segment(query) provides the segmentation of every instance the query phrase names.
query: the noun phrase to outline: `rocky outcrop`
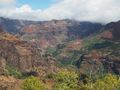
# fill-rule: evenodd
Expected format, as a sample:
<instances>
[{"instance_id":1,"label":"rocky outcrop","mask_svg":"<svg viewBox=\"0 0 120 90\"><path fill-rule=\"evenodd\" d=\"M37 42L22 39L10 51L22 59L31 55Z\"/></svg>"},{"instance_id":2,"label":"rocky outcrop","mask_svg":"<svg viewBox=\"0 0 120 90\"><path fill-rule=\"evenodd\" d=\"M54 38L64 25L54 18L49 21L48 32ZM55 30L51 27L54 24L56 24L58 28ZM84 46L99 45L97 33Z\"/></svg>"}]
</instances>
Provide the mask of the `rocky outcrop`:
<instances>
[{"instance_id":1,"label":"rocky outcrop","mask_svg":"<svg viewBox=\"0 0 120 90\"><path fill-rule=\"evenodd\" d=\"M106 30L110 30L109 31L112 35L111 40L115 40L120 41L120 21L116 22L112 22L106 25L104 29Z\"/></svg>"},{"instance_id":2,"label":"rocky outcrop","mask_svg":"<svg viewBox=\"0 0 120 90\"><path fill-rule=\"evenodd\" d=\"M120 76L120 57L110 56L103 59L105 60L101 62L103 63L105 69L106 69L107 72L116 73L114 74L119 74Z\"/></svg>"},{"instance_id":3,"label":"rocky outcrop","mask_svg":"<svg viewBox=\"0 0 120 90\"><path fill-rule=\"evenodd\" d=\"M102 73L106 72L111 73L120 74L120 64L119 66L120 62L120 57L118 56L119 57L112 55L104 55L104 54L97 51L93 52L89 52L91 53L81 55L81 56L77 62L75 63L77 64L75 64L78 69L83 73L88 73L86 74L90 73L94 74L95 73L99 73L97 72Z\"/></svg>"},{"instance_id":4,"label":"rocky outcrop","mask_svg":"<svg viewBox=\"0 0 120 90\"><path fill-rule=\"evenodd\" d=\"M1 76L0 77L0 90L22 90L19 84L21 83L19 83L20 81L12 77L8 76L9 77Z\"/></svg>"},{"instance_id":5,"label":"rocky outcrop","mask_svg":"<svg viewBox=\"0 0 120 90\"><path fill-rule=\"evenodd\" d=\"M76 63L77 64L75 64L78 69L83 73L84 73L88 74L93 73L93 74L99 72L99 70L104 69L104 68L101 61L102 61L101 56L102 58L101 53L94 51L90 52L92 53L88 53L81 55L79 59Z\"/></svg>"},{"instance_id":6,"label":"rocky outcrop","mask_svg":"<svg viewBox=\"0 0 120 90\"><path fill-rule=\"evenodd\" d=\"M36 68L44 68L44 70L46 70L50 72L54 72L57 69L55 65L56 63L55 59L51 56L46 54L42 49L37 47L32 43L25 41L19 40L21 39L14 40L10 39L6 39L7 37L6 38L2 38L0 41L0 74L4 74L5 69L6 71L6 66L8 66L16 69L20 71L25 73L26 72L30 72ZM7 33L2 33L2 36L5 36L3 35Z\"/></svg>"},{"instance_id":7,"label":"rocky outcrop","mask_svg":"<svg viewBox=\"0 0 120 90\"><path fill-rule=\"evenodd\" d=\"M104 40L105 39L109 40L113 39L113 35L111 31L106 31L102 33L101 36Z\"/></svg>"}]
</instances>

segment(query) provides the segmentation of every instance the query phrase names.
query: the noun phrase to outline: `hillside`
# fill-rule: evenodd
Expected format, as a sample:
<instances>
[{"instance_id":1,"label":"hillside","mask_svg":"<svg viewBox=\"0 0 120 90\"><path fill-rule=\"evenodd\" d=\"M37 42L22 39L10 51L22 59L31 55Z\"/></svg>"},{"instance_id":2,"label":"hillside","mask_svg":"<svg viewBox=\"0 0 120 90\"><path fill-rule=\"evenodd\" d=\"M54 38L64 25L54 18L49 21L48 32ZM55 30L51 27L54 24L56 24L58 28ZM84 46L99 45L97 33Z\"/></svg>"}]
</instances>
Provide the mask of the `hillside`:
<instances>
[{"instance_id":1,"label":"hillside","mask_svg":"<svg viewBox=\"0 0 120 90\"><path fill-rule=\"evenodd\" d=\"M113 59L119 59L119 33L119 22L120 21L116 22L109 23L104 26L98 23L85 22L81 22L73 20L67 20L69 19L63 20L56 20L40 22L30 21L19 20L15 20L3 18L1 18L0 22L1 20L0 26L1 24L3 28L6 28L6 33L5 33L0 37L4 38L11 43L14 43L17 50L22 58L25 57L32 58L31 55L38 52L44 53L48 53L54 57L59 62L64 66L74 65L78 59L79 62L81 55L83 58L84 54L87 58L85 62L90 59L90 61L95 59L97 58L99 62L99 63L104 64L103 60L107 61L106 58L108 59L114 64L113 60L111 61L111 57ZM30 62L29 60L29 65L27 65L21 67L25 69L29 68L34 67ZM36 48L40 48L45 52L41 52L41 50L36 50ZM114 70L107 70L110 71L117 72L118 74L118 71ZM36 58L40 59L39 55L38 57L34 57L33 59ZM14 33L14 35L8 34L9 33ZM10 31L14 29L17 31ZM83 68L87 66L86 65L84 66L83 64ZM90 65L94 66L93 64ZM38 60L34 61L37 62L37 61ZM20 27L19 29L17 28ZM81 66L76 66L79 67Z\"/></svg>"},{"instance_id":2,"label":"hillside","mask_svg":"<svg viewBox=\"0 0 120 90\"><path fill-rule=\"evenodd\" d=\"M120 44L119 40L120 40L119 36L120 34L119 29L120 23L118 22L113 22L115 23L110 23L105 26L99 33L92 35L83 39L82 40L82 46L80 43L81 47L77 50L75 49L71 50L72 46L70 49L65 49L70 46L69 45L69 44L64 48L63 49L61 52L64 56L66 55L66 57L65 57L61 59L64 65L65 63L69 65L70 64L76 65L79 70L84 73L95 72L108 72L118 74L120 73L120 65L119 67L120 59ZM59 59L61 55L62 54L58 54ZM68 58L67 62L66 59L66 58ZM76 47L74 44L72 45ZM77 59L77 63L76 61Z\"/></svg>"},{"instance_id":3,"label":"hillside","mask_svg":"<svg viewBox=\"0 0 120 90\"><path fill-rule=\"evenodd\" d=\"M55 60L51 55L45 53L44 50L36 47L34 47L33 43L30 43L26 41L23 41L12 35L5 32L1 29L0 29L2 32L0 34L1 39L0 40L0 56L1 68L3 68L3 71L9 69L13 69L17 70L22 73L29 73L34 71L37 72L33 69L42 67L43 69L43 73L47 71L54 72L57 68L55 66L56 61ZM1 71L1 74L5 74L4 72L2 73Z\"/></svg>"},{"instance_id":4,"label":"hillside","mask_svg":"<svg viewBox=\"0 0 120 90\"><path fill-rule=\"evenodd\" d=\"M36 45L42 48L47 49L49 47L55 47L55 46L64 42L79 38L79 39L90 35L95 33L99 32L99 30L104 26L98 23L85 22L81 22L73 20L67 20L69 19L63 20L56 20L40 22L31 21L15 20L10 19L2 18L0 20L0 25L9 33L15 34L16 35L23 40L26 41L34 42Z\"/></svg>"},{"instance_id":5,"label":"hillside","mask_svg":"<svg viewBox=\"0 0 120 90\"><path fill-rule=\"evenodd\" d=\"M107 81L111 82L111 80L115 80L112 82L118 86L115 87L119 89L119 81L116 75L120 75L120 36L119 38L120 32L120 22L114 22L103 25L99 23L83 22L72 20L65 19L65 20L40 21L40 22L20 20L14 20L6 18L0 18L0 80L4 80L0 84L0 89L13 90L13 88L21 88L23 81L26 87L28 85L35 85L35 87L42 88L45 84L45 88L39 90L46 90L47 87L50 90L61 90L65 88L68 88L63 90L95 90L95 85L99 84L99 81L107 85L105 82L107 77ZM113 88L111 83L111 88L106 90L112 90ZM33 82L41 83L39 85ZM93 87L90 87L89 84L93 85ZM100 87L105 87L104 85ZM114 90L120 90L116 89ZM102 89L97 89L100 90Z\"/></svg>"}]
</instances>

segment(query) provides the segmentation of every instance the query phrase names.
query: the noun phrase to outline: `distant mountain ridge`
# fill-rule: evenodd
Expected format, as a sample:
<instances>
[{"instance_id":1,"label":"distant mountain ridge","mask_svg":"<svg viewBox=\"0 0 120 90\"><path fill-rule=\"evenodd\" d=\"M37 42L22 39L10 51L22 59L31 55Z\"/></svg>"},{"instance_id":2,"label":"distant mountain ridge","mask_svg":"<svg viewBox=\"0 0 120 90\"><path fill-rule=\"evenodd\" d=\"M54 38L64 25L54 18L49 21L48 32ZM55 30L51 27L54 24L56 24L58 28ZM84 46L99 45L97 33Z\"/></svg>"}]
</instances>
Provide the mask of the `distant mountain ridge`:
<instances>
[{"instance_id":1,"label":"distant mountain ridge","mask_svg":"<svg viewBox=\"0 0 120 90\"><path fill-rule=\"evenodd\" d=\"M19 20L15 20L3 18L0 18L0 25L9 33L13 33L11 34L18 35L22 40L29 41L33 41L37 43L39 45L40 43L42 48L44 46L44 48L56 46L56 45L65 41L79 38L79 39L96 33L100 31L103 26L103 25L99 23L83 22L79 22L79 21L64 19L66 20L59 20L43 21L31 21ZM46 46L45 46L42 44L46 44Z\"/></svg>"}]
</instances>

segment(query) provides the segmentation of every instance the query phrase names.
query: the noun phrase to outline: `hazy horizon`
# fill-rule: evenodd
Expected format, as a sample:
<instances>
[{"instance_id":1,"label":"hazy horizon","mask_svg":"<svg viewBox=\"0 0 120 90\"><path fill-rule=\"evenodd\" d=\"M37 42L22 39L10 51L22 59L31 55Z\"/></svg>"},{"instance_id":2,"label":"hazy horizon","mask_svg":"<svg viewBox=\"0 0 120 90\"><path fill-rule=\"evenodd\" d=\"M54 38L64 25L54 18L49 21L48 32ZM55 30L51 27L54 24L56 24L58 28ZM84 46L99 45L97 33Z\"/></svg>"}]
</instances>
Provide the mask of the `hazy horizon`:
<instances>
[{"instance_id":1,"label":"hazy horizon","mask_svg":"<svg viewBox=\"0 0 120 90\"><path fill-rule=\"evenodd\" d=\"M0 0L0 16L3 17L14 19L32 20L33 21L46 21L55 19L59 20L64 19L73 19L81 21L89 21L94 22L107 23L113 21L118 21L120 18L119 13L120 15L120 9L119 7L120 1L114 0L105 0L107 1L101 0L65 0L35 0L37 1L31 0L20 0Z\"/></svg>"}]
</instances>

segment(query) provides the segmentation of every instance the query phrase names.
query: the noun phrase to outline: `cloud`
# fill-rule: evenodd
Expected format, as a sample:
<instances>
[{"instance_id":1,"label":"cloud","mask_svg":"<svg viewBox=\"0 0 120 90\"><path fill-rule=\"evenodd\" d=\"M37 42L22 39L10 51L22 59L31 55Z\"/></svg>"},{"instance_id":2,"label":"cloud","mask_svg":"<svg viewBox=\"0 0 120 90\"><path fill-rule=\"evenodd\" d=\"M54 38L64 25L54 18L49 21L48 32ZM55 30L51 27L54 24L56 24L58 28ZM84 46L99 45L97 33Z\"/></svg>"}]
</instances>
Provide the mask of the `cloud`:
<instances>
[{"instance_id":1,"label":"cloud","mask_svg":"<svg viewBox=\"0 0 120 90\"><path fill-rule=\"evenodd\" d=\"M88 21L103 22L107 22L116 20L120 19L120 11L119 4L120 6L120 1L116 0L73 0L75 1L71 0L63 0L63 1L57 4L56 4L44 11L45 12L49 15L49 18L53 19L53 14L54 16L54 18L60 19L63 18L72 18L83 21Z\"/></svg>"},{"instance_id":2,"label":"cloud","mask_svg":"<svg viewBox=\"0 0 120 90\"><path fill-rule=\"evenodd\" d=\"M7 4L15 1L13 0L0 0L0 3L6 4L5 3Z\"/></svg>"},{"instance_id":3,"label":"cloud","mask_svg":"<svg viewBox=\"0 0 120 90\"><path fill-rule=\"evenodd\" d=\"M27 4L22 6L18 8L13 7L15 8L4 9L6 8L0 9L0 14L1 16L5 16L11 18L21 19L34 20L43 20L60 19L66 19L66 18L79 20L82 21L86 21L101 22L106 23L111 21L115 21L120 19L120 11L119 4L120 6L120 1L116 0L57 0L57 3L54 4L50 7L44 10L38 9L39 10L34 10L28 5ZM5 0L6 2L10 0ZM0 0L0 1L4 1L2 0Z\"/></svg>"},{"instance_id":4,"label":"cloud","mask_svg":"<svg viewBox=\"0 0 120 90\"><path fill-rule=\"evenodd\" d=\"M0 14L1 16L15 19L19 19L30 20L40 20L41 18L40 19L38 15L41 13L42 13L40 9L37 10L33 10L30 6L26 4L27 5L24 5L18 8L13 7L11 8L4 8L0 9Z\"/></svg>"},{"instance_id":5,"label":"cloud","mask_svg":"<svg viewBox=\"0 0 120 90\"><path fill-rule=\"evenodd\" d=\"M32 10L30 6L28 5L23 5L22 7L18 8L17 9L24 12L31 12Z\"/></svg>"},{"instance_id":6,"label":"cloud","mask_svg":"<svg viewBox=\"0 0 120 90\"><path fill-rule=\"evenodd\" d=\"M15 3L15 0L0 0L0 5L3 5L1 6L5 5L9 5Z\"/></svg>"}]
</instances>

